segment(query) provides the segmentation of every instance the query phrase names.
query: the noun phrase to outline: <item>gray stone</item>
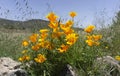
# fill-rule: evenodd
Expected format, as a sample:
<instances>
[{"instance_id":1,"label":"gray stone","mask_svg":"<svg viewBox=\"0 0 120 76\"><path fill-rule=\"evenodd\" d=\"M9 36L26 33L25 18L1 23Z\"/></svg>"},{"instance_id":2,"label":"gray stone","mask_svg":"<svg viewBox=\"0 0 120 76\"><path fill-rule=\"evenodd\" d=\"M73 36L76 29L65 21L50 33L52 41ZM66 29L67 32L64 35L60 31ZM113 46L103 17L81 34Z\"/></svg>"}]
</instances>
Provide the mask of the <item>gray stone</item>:
<instances>
[{"instance_id":1,"label":"gray stone","mask_svg":"<svg viewBox=\"0 0 120 76\"><path fill-rule=\"evenodd\" d=\"M101 58L97 58L97 61L101 63L108 64L117 68L119 71L120 73L120 68L119 61L118 61L112 57L110 56L105 56Z\"/></svg>"},{"instance_id":2,"label":"gray stone","mask_svg":"<svg viewBox=\"0 0 120 76\"><path fill-rule=\"evenodd\" d=\"M78 76L76 72L76 69L71 66L68 64L66 66L60 74L59 76Z\"/></svg>"},{"instance_id":3,"label":"gray stone","mask_svg":"<svg viewBox=\"0 0 120 76\"><path fill-rule=\"evenodd\" d=\"M120 76L120 62L113 58L114 57L108 56L103 56L105 57L97 58L96 64L99 64L100 65L99 69L103 69L101 70L103 71L105 76Z\"/></svg>"},{"instance_id":4,"label":"gray stone","mask_svg":"<svg viewBox=\"0 0 120 76\"><path fill-rule=\"evenodd\" d=\"M21 69L16 69L18 70L14 70L7 74L6 76L28 76L26 71L25 71Z\"/></svg>"},{"instance_id":5,"label":"gray stone","mask_svg":"<svg viewBox=\"0 0 120 76\"><path fill-rule=\"evenodd\" d=\"M27 75L26 71L25 71L21 69L20 70L21 63L17 62L12 59L8 57L1 57L0 60L0 76L27 76Z\"/></svg>"}]
</instances>

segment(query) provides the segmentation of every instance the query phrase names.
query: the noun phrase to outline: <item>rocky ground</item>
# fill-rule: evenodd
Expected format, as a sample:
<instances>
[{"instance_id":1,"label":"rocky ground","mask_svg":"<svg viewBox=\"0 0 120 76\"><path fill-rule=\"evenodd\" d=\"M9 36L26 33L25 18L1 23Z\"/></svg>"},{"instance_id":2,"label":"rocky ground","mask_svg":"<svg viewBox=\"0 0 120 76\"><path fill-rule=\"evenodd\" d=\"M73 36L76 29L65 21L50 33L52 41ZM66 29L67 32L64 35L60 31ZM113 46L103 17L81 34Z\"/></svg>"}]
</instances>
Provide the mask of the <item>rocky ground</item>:
<instances>
[{"instance_id":1,"label":"rocky ground","mask_svg":"<svg viewBox=\"0 0 120 76\"><path fill-rule=\"evenodd\" d=\"M12 59L8 57L1 57L0 60L0 76L28 76L26 71L20 68L21 67L21 63L19 62L17 62ZM120 67L119 62L115 60L115 59L110 56L106 56L102 58L97 58L97 62L95 63L100 63L98 64L103 63L110 66L114 68L109 74L112 74L110 76L120 76L119 72L120 74ZM65 69L62 73L61 71L61 76L80 76L75 73L75 69L73 69L70 65L66 65ZM118 72L115 72L116 69ZM106 75L108 76L110 75ZM112 75L113 74L115 75Z\"/></svg>"}]
</instances>

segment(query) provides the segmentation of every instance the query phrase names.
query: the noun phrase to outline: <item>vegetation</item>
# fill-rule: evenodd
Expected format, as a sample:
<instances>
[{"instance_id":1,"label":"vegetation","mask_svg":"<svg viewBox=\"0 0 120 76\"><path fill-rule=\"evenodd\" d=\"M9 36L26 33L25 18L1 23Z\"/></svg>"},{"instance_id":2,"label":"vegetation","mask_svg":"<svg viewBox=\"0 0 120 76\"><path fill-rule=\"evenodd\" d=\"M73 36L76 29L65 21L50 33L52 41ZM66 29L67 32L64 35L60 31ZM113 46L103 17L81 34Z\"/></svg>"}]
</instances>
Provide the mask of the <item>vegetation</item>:
<instances>
[{"instance_id":1,"label":"vegetation","mask_svg":"<svg viewBox=\"0 0 120 76\"><path fill-rule=\"evenodd\" d=\"M111 56L117 60L120 61L120 45L119 47L120 41L120 10L116 15L116 16L113 20L112 24L108 27L97 30L94 25L90 25L84 29L74 27L74 17L77 16L77 13L72 11L68 14L72 17L70 19L64 23L63 22L53 11L46 16L49 21L35 19L26 21L15 21L3 19L0 19L0 57L10 57L16 60L18 60L23 64L24 68L29 74L31 76L59 76L61 72L65 67L68 63L70 65L77 70L77 73L81 76L111 76L110 74L113 67L111 67L107 65L99 63L96 62L97 58L103 57L108 55ZM101 69L100 66L104 68ZM116 74L111 75L116 76ZM27 6L26 6L26 7L30 8Z\"/></svg>"},{"instance_id":2,"label":"vegetation","mask_svg":"<svg viewBox=\"0 0 120 76\"><path fill-rule=\"evenodd\" d=\"M58 16L52 12L48 14L47 18L48 18L50 22L48 26L50 27L47 29L42 29L41 28L40 33L35 33L30 36L29 39L25 40L24 39L22 43L24 50L22 51L22 55L19 59L19 61L21 61L25 67L25 68L29 73L30 75L34 76L39 75L41 76L46 75L55 76L59 76L60 73L68 63L69 64L72 66L77 68L78 69L78 73L81 75L89 76L90 75L95 75L99 74L98 67L95 67L94 65L94 61L95 63L97 57L101 57L104 56L105 51L104 53L101 43L102 45L101 39L102 37L103 36L96 33L92 32L95 28L95 26L91 25L90 25L84 29L85 33L82 37L79 37L80 34L76 33L72 28L72 27L74 24L73 19L76 15L76 13L74 12L70 12L70 16L73 18L69 20L65 23L62 23L62 21L58 20ZM25 64L29 64L29 68L27 65ZM59 69L57 68L55 67L59 67ZM38 67L40 68L37 68Z\"/></svg>"}]
</instances>

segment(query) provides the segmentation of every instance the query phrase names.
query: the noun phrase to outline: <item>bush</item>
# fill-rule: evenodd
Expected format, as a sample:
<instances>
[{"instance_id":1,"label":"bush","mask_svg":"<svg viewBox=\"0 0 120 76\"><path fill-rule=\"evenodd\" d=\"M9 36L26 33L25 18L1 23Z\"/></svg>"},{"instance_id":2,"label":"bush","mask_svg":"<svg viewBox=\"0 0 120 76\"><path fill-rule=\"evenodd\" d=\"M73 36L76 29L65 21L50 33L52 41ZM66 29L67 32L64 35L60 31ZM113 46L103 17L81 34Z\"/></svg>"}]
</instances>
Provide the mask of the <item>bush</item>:
<instances>
[{"instance_id":1,"label":"bush","mask_svg":"<svg viewBox=\"0 0 120 76\"><path fill-rule=\"evenodd\" d=\"M64 23L60 20L58 20L58 16L51 12L46 16L49 20L50 22L48 26L49 26L49 29L41 29L39 32L41 33L35 33L31 35L28 39L24 40L23 39L22 45L24 49L22 52L22 56L19 59L23 64L24 67L28 72L31 76L59 76L60 73L67 64L77 68L78 72L79 73L83 76L95 75L98 74L98 70L97 72L98 67L94 67L94 63L97 57L101 57L103 54L102 50L101 52L101 47L100 40L102 37L102 35L93 34L92 30L93 31L95 27L96 26L90 25L84 29L85 33L85 35L81 36L76 32L72 28L74 24L74 17L77 15L76 12L70 12L70 15L72 19L69 20L65 23Z\"/></svg>"}]
</instances>

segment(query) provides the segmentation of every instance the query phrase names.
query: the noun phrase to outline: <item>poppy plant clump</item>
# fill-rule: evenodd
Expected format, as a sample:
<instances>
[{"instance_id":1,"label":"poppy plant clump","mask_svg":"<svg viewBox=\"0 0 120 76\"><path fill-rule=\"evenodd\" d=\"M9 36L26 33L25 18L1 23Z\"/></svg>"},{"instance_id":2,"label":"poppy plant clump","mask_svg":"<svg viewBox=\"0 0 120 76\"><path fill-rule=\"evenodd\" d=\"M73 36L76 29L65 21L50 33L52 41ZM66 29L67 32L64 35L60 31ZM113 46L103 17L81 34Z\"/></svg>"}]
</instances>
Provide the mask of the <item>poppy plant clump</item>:
<instances>
[{"instance_id":1,"label":"poppy plant clump","mask_svg":"<svg viewBox=\"0 0 120 76\"><path fill-rule=\"evenodd\" d=\"M71 18L72 19L70 19L63 23L61 19L59 19L59 15L58 17L54 12L50 12L46 17L49 21L48 28L40 29L38 33L34 33L26 39L22 41L22 45L24 50L20 53L22 54L19 58L18 60L22 62L24 64L28 63L31 65L28 67L30 71L31 70L32 74L34 72L37 76L39 72L39 74L44 75L43 73L46 72L52 73L53 71L52 69L50 72L49 68L55 68L61 66L63 66L69 63L73 63L77 65L77 63L82 62L80 61L79 60L82 58L86 60L84 56L88 56L86 51L85 49L87 48L78 48L80 47L79 43L80 45L81 41L86 42L84 43L86 44L81 44L82 46L84 45L88 47L95 46L96 46L100 45L100 41L102 37L102 35L98 35L90 33L95 29L95 27L94 25L90 25L85 28L84 31L85 32L87 33L86 38L85 40L82 40L81 39L83 39L79 37L79 33L76 32L73 27L74 23L74 19L77 14L77 13L73 11L69 13L69 14ZM89 61L85 63L88 64L88 62L91 62L91 60L95 60L93 58L95 58L96 54L95 56L91 56L91 54L89 58L92 58L87 60ZM73 53L80 54L86 53L86 55L82 55L80 56L74 55ZM72 61L77 60L77 61L73 62L69 62L71 61L71 59L75 57L73 56L77 56L77 57L74 58L78 58L79 59L72 59L74 60ZM78 40L81 40L80 43ZM69 57L73 57L71 58ZM83 62L85 61L81 61ZM28 66L27 64L26 66ZM78 47L75 47L76 46ZM81 51L82 50L84 51ZM62 65L59 65L60 64Z\"/></svg>"},{"instance_id":2,"label":"poppy plant clump","mask_svg":"<svg viewBox=\"0 0 120 76\"><path fill-rule=\"evenodd\" d=\"M75 32L72 28L72 27L74 24L75 23L71 20L69 20L65 23L60 22L62 21L59 22L58 18L60 18L53 12L51 12L45 17L51 22L48 24L49 28L45 29L40 29L39 33L34 33L30 36L28 40L23 40L22 44L25 49L26 51L27 49L27 53L25 54L26 53L21 53L24 55L18 59L23 62L24 61L33 61L37 62L42 63L48 59L44 57L46 56L41 54L44 54L43 51L40 51L44 49L49 50L56 50L56 52L61 53L67 52L67 51L71 45L72 45L76 42L78 38L78 34L76 33ZM70 15L73 19L77 14L74 12L70 12L69 16ZM60 39L62 38L63 43L58 43L58 44L53 42L54 39L60 42L61 42ZM34 55L35 56L32 56L30 55ZM29 55L30 57L27 56ZM25 52L24 50L23 52ZM34 54L35 51L35 55Z\"/></svg>"}]
</instances>

